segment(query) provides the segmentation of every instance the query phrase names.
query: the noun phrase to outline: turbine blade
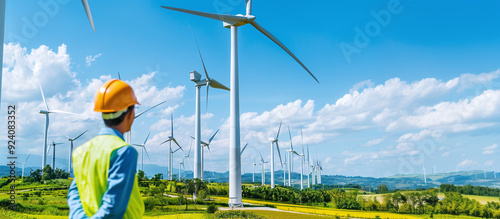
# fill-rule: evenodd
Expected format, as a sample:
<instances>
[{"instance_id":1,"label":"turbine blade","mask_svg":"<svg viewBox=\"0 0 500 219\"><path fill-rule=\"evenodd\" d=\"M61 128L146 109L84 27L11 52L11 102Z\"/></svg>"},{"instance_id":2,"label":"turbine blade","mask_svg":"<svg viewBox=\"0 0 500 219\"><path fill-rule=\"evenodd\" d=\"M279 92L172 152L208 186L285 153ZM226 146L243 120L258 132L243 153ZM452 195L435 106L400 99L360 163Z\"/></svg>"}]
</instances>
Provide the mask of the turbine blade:
<instances>
[{"instance_id":1,"label":"turbine blade","mask_svg":"<svg viewBox=\"0 0 500 219\"><path fill-rule=\"evenodd\" d=\"M121 77L119 71L118 74L118 79L121 80Z\"/></svg>"},{"instance_id":2,"label":"turbine blade","mask_svg":"<svg viewBox=\"0 0 500 219\"><path fill-rule=\"evenodd\" d=\"M175 138L172 138L172 139L179 148L183 151L182 147L179 145Z\"/></svg>"},{"instance_id":3,"label":"turbine blade","mask_svg":"<svg viewBox=\"0 0 500 219\"><path fill-rule=\"evenodd\" d=\"M221 89L225 90L230 91L230 89L224 85L220 83L214 79L210 79L211 81L209 85L214 88ZM208 90L208 87L207 88ZM208 94L208 91L207 92Z\"/></svg>"},{"instance_id":4,"label":"turbine blade","mask_svg":"<svg viewBox=\"0 0 500 219\"><path fill-rule=\"evenodd\" d=\"M161 102L147 109L146 110L141 112L137 114L134 118L137 118L148 111L166 102L167 101L162 101L164 102Z\"/></svg>"},{"instance_id":5,"label":"turbine blade","mask_svg":"<svg viewBox=\"0 0 500 219\"><path fill-rule=\"evenodd\" d=\"M149 132L143 144L144 145L145 145L150 135L150 132Z\"/></svg>"},{"instance_id":6,"label":"turbine blade","mask_svg":"<svg viewBox=\"0 0 500 219\"><path fill-rule=\"evenodd\" d=\"M187 157L189 157L192 146L192 142L194 141L191 140L190 148L189 149Z\"/></svg>"},{"instance_id":7,"label":"turbine blade","mask_svg":"<svg viewBox=\"0 0 500 219\"><path fill-rule=\"evenodd\" d=\"M91 13L88 3L88 1L86 0L82 0L82 3L86 12L88 19L91 25L94 32L95 32L95 29Z\"/></svg>"},{"instance_id":8,"label":"turbine blade","mask_svg":"<svg viewBox=\"0 0 500 219\"><path fill-rule=\"evenodd\" d=\"M70 141L74 140L72 139L65 133L64 132L64 136L67 137L69 141Z\"/></svg>"},{"instance_id":9,"label":"turbine blade","mask_svg":"<svg viewBox=\"0 0 500 219\"><path fill-rule=\"evenodd\" d=\"M288 125L288 129L290 141L291 150L293 151L293 147L291 133Z\"/></svg>"},{"instance_id":10,"label":"turbine blade","mask_svg":"<svg viewBox=\"0 0 500 219\"><path fill-rule=\"evenodd\" d=\"M171 153L174 153L176 152L180 149L182 148L178 148Z\"/></svg>"},{"instance_id":11,"label":"turbine blade","mask_svg":"<svg viewBox=\"0 0 500 219\"><path fill-rule=\"evenodd\" d=\"M302 156L295 151L293 151L291 152L297 155L298 156Z\"/></svg>"},{"instance_id":12,"label":"turbine blade","mask_svg":"<svg viewBox=\"0 0 500 219\"><path fill-rule=\"evenodd\" d=\"M143 147L145 146L141 144L132 144L132 146Z\"/></svg>"},{"instance_id":13,"label":"turbine blade","mask_svg":"<svg viewBox=\"0 0 500 219\"><path fill-rule=\"evenodd\" d=\"M49 111L49 108L46 101L43 90L41 86L41 84L39 84L39 85L41 92L43 101L45 105L47 111Z\"/></svg>"},{"instance_id":14,"label":"turbine blade","mask_svg":"<svg viewBox=\"0 0 500 219\"><path fill-rule=\"evenodd\" d=\"M259 150L259 154L261 158L261 160L264 164L264 160L261 153L260 152Z\"/></svg>"},{"instance_id":15,"label":"turbine blade","mask_svg":"<svg viewBox=\"0 0 500 219\"><path fill-rule=\"evenodd\" d=\"M146 153L147 156L149 161L150 161L150 157L149 156L146 148L144 144L143 148Z\"/></svg>"},{"instance_id":16,"label":"turbine blade","mask_svg":"<svg viewBox=\"0 0 500 219\"><path fill-rule=\"evenodd\" d=\"M26 163L28 159L30 156L30 154L28 154L27 158L26 158L24 163Z\"/></svg>"},{"instance_id":17,"label":"turbine blade","mask_svg":"<svg viewBox=\"0 0 500 219\"><path fill-rule=\"evenodd\" d=\"M200 140L200 143L203 145L208 145L210 144Z\"/></svg>"},{"instance_id":18,"label":"turbine blade","mask_svg":"<svg viewBox=\"0 0 500 219\"><path fill-rule=\"evenodd\" d=\"M240 155L243 154L244 151L248 145L248 142L243 148L241 151Z\"/></svg>"},{"instance_id":19,"label":"turbine blade","mask_svg":"<svg viewBox=\"0 0 500 219\"><path fill-rule=\"evenodd\" d=\"M246 15L251 15L252 5L252 0L245 0L246 10Z\"/></svg>"},{"instance_id":20,"label":"turbine blade","mask_svg":"<svg viewBox=\"0 0 500 219\"><path fill-rule=\"evenodd\" d=\"M193 168L190 161L189 157L188 158L187 156L188 162L190 166L191 171L193 171Z\"/></svg>"},{"instance_id":21,"label":"turbine blade","mask_svg":"<svg viewBox=\"0 0 500 219\"><path fill-rule=\"evenodd\" d=\"M276 141L276 145L280 160L281 167L283 168L283 164L281 156L279 147L278 142L279 141Z\"/></svg>"},{"instance_id":22,"label":"turbine blade","mask_svg":"<svg viewBox=\"0 0 500 219\"><path fill-rule=\"evenodd\" d=\"M282 123L282 122L281 120L280 124L277 134L276 139L274 140L278 139L281 127Z\"/></svg>"},{"instance_id":23,"label":"turbine blade","mask_svg":"<svg viewBox=\"0 0 500 219\"><path fill-rule=\"evenodd\" d=\"M203 67L207 82L209 79L209 77L205 66L204 61L201 54L196 38L192 29L192 27L189 21L189 20L188 18L188 23L194 40L199 56Z\"/></svg>"},{"instance_id":24,"label":"turbine blade","mask_svg":"<svg viewBox=\"0 0 500 219\"><path fill-rule=\"evenodd\" d=\"M172 140L170 137L169 139L161 143L160 144L160 145L168 142Z\"/></svg>"},{"instance_id":25,"label":"turbine blade","mask_svg":"<svg viewBox=\"0 0 500 219\"><path fill-rule=\"evenodd\" d=\"M88 131L87 129L86 131L85 131L73 139L73 141L77 139Z\"/></svg>"},{"instance_id":26,"label":"turbine blade","mask_svg":"<svg viewBox=\"0 0 500 219\"><path fill-rule=\"evenodd\" d=\"M77 115L77 114L69 112L58 110L51 110L48 112L53 113L61 113L66 114Z\"/></svg>"},{"instance_id":27,"label":"turbine blade","mask_svg":"<svg viewBox=\"0 0 500 219\"><path fill-rule=\"evenodd\" d=\"M220 130L218 129L209 140L209 145L213 139L218 132Z\"/></svg>"},{"instance_id":28,"label":"turbine blade","mask_svg":"<svg viewBox=\"0 0 500 219\"><path fill-rule=\"evenodd\" d=\"M319 83L318 79L314 76L304 64L287 48L284 44L279 41L276 37L266 30L261 26L254 21L251 21L250 24L251 24L258 30L265 35L279 46L284 50L294 59L316 80Z\"/></svg>"},{"instance_id":29,"label":"turbine blade","mask_svg":"<svg viewBox=\"0 0 500 219\"><path fill-rule=\"evenodd\" d=\"M176 11L195 15L209 18L229 23L237 23L249 21L246 17L242 16L227 15L223 14L219 14L203 12L196 11L185 9L177 8L173 7L161 6L163 8Z\"/></svg>"},{"instance_id":30,"label":"turbine blade","mask_svg":"<svg viewBox=\"0 0 500 219\"><path fill-rule=\"evenodd\" d=\"M301 133L301 140L302 150L302 154L306 154L304 152L303 142L303 138L302 127L300 127Z\"/></svg>"}]
</instances>

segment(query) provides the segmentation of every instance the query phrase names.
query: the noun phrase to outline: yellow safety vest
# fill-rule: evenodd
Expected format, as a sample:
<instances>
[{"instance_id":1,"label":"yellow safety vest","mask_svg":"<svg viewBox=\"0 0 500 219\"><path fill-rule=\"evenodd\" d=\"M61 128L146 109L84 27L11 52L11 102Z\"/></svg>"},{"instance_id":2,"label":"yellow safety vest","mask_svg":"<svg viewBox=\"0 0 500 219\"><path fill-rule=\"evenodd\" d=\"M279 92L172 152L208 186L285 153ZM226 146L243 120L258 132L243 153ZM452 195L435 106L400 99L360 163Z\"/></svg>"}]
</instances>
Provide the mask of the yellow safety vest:
<instances>
[{"instance_id":1,"label":"yellow safety vest","mask_svg":"<svg viewBox=\"0 0 500 219\"><path fill-rule=\"evenodd\" d=\"M90 217L97 212L102 203L102 198L108 188L108 173L110 165L110 160L112 152L120 148L129 145L119 137L112 135L98 135L81 146L75 149L72 155L73 161L74 175L79 193L81 202L86 215ZM125 214L123 218L130 219L142 218L144 211L144 204L139 191L137 175L135 175L135 180Z\"/></svg>"}]
</instances>

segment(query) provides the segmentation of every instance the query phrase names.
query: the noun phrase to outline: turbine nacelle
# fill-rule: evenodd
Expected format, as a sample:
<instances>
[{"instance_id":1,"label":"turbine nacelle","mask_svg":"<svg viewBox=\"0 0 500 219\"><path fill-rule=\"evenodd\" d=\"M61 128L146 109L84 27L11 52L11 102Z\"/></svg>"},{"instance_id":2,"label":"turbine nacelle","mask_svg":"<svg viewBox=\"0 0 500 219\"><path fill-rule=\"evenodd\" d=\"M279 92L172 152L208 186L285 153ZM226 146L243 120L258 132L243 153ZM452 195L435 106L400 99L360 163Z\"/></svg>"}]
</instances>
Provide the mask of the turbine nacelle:
<instances>
[{"instance_id":1,"label":"turbine nacelle","mask_svg":"<svg viewBox=\"0 0 500 219\"><path fill-rule=\"evenodd\" d=\"M44 110L40 110L39 113L42 114L48 114L51 112Z\"/></svg>"},{"instance_id":2,"label":"turbine nacelle","mask_svg":"<svg viewBox=\"0 0 500 219\"><path fill-rule=\"evenodd\" d=\"M240 17L245 19L239 20L235 19L235 22L231 21L223 21L223 26L226 28L231 28L231 26L242 26L246 24L248 24L255 20L256 17L252 15L246 15L238 14L234 16Z\"/></svg>"}]
</instances>

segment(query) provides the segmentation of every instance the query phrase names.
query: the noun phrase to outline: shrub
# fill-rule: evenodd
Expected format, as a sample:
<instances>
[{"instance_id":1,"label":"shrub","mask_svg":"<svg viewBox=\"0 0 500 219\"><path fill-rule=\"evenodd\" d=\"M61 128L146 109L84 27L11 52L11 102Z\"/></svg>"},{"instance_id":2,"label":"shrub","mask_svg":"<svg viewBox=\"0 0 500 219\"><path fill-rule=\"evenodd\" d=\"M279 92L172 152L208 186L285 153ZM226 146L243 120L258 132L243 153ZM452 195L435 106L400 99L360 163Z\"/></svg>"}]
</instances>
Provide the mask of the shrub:
<instances>
[{"instance_id":1,"label":"shrub","mask_svg":"<svg viewBox=\"0 0 500 219\"><path fill-rule=\"evenodd\" d=\"M208 205L207 209L207 213L211 213L211 214L216 212L217 210L218 212L218 206L217 208L213 202L212 204Z\"/></svg>"},{"instance_id":2,"label":"shrub","mask_svg":"<svg viewBox=\"0 0 500 219\"><path fill-rule=\"evenodd\" d=\"M256 214L252 212L242 211L219 211L214 214L214 218L232 218L251 219L263 219L264 217L257 215Z\"/></svg>"},{"instance_id":3,"label":"shrub","mask_svg":"<svg viewBox=\"0 0 500 219\"><path fill-rule=\"evenodd\" d=\"M158 203L158 201L156 199L152 198L148 198L144 200L145 210L150 210L154 209L154 208Z\"/></svg>"}]
</instances>

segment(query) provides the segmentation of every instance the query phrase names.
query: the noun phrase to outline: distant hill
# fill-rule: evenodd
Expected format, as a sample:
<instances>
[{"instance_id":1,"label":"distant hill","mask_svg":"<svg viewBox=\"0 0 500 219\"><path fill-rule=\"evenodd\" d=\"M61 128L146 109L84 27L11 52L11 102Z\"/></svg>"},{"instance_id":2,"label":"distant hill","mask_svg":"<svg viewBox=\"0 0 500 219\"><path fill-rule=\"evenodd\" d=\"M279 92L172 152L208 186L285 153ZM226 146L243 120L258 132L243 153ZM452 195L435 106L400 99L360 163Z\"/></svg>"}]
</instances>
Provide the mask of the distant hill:
<instances>
[{"instance_id":1,"label":"distant hill","mask_svg":"<svg viewBox=\"0 0 500 219\"><path fill-rule=\"evenodd\" d=\"M390 190L397 189L437 188L442 183L458 185L465 185L484 186L494 188L500 188L500 175L490 171L486 173L486 177L484 171L479 170L465 171L446 173L428 174L426 184L422 174L396 175L388 177L379 178L355 176L329 175L322 175L322 185L347 185L352 184L361 186L368 190L370 186L375 190L379 184L385 184ZM229 180L229 172L214 172L204 171L204 178L210 182L227 183ZM151 178L158 173L162 173L166 180L168 167L151 164L144 164L144 169L147 177ZM41 163L41 157L35 155L32 160L31 156L25 168L25 176L29 175L30 169L39 169L38 164ZM292 173L292 183L294 187L300 188L300 173ZM283 185L283 170L275 171L276 185ZM67 159L56 159L56 167L60 168L67 169ZM10 168L4 165L0 167L0 177L9 175ZM252 173L246 173L242 175L242 182L252 182ZM193 170L181 171L181 177L193 178ZM255 183L261 183L261 171L255 173ZM178 179L179 169L173 167L173 178ZM270 184L270 172L266 172L266 184ZM21 175L21 170L20 165L16 167L17 175ZM304 175L304 186L307 186L307 175ZM494 178L497 174L499 178Z\"/></svg>"}]
</instances>

